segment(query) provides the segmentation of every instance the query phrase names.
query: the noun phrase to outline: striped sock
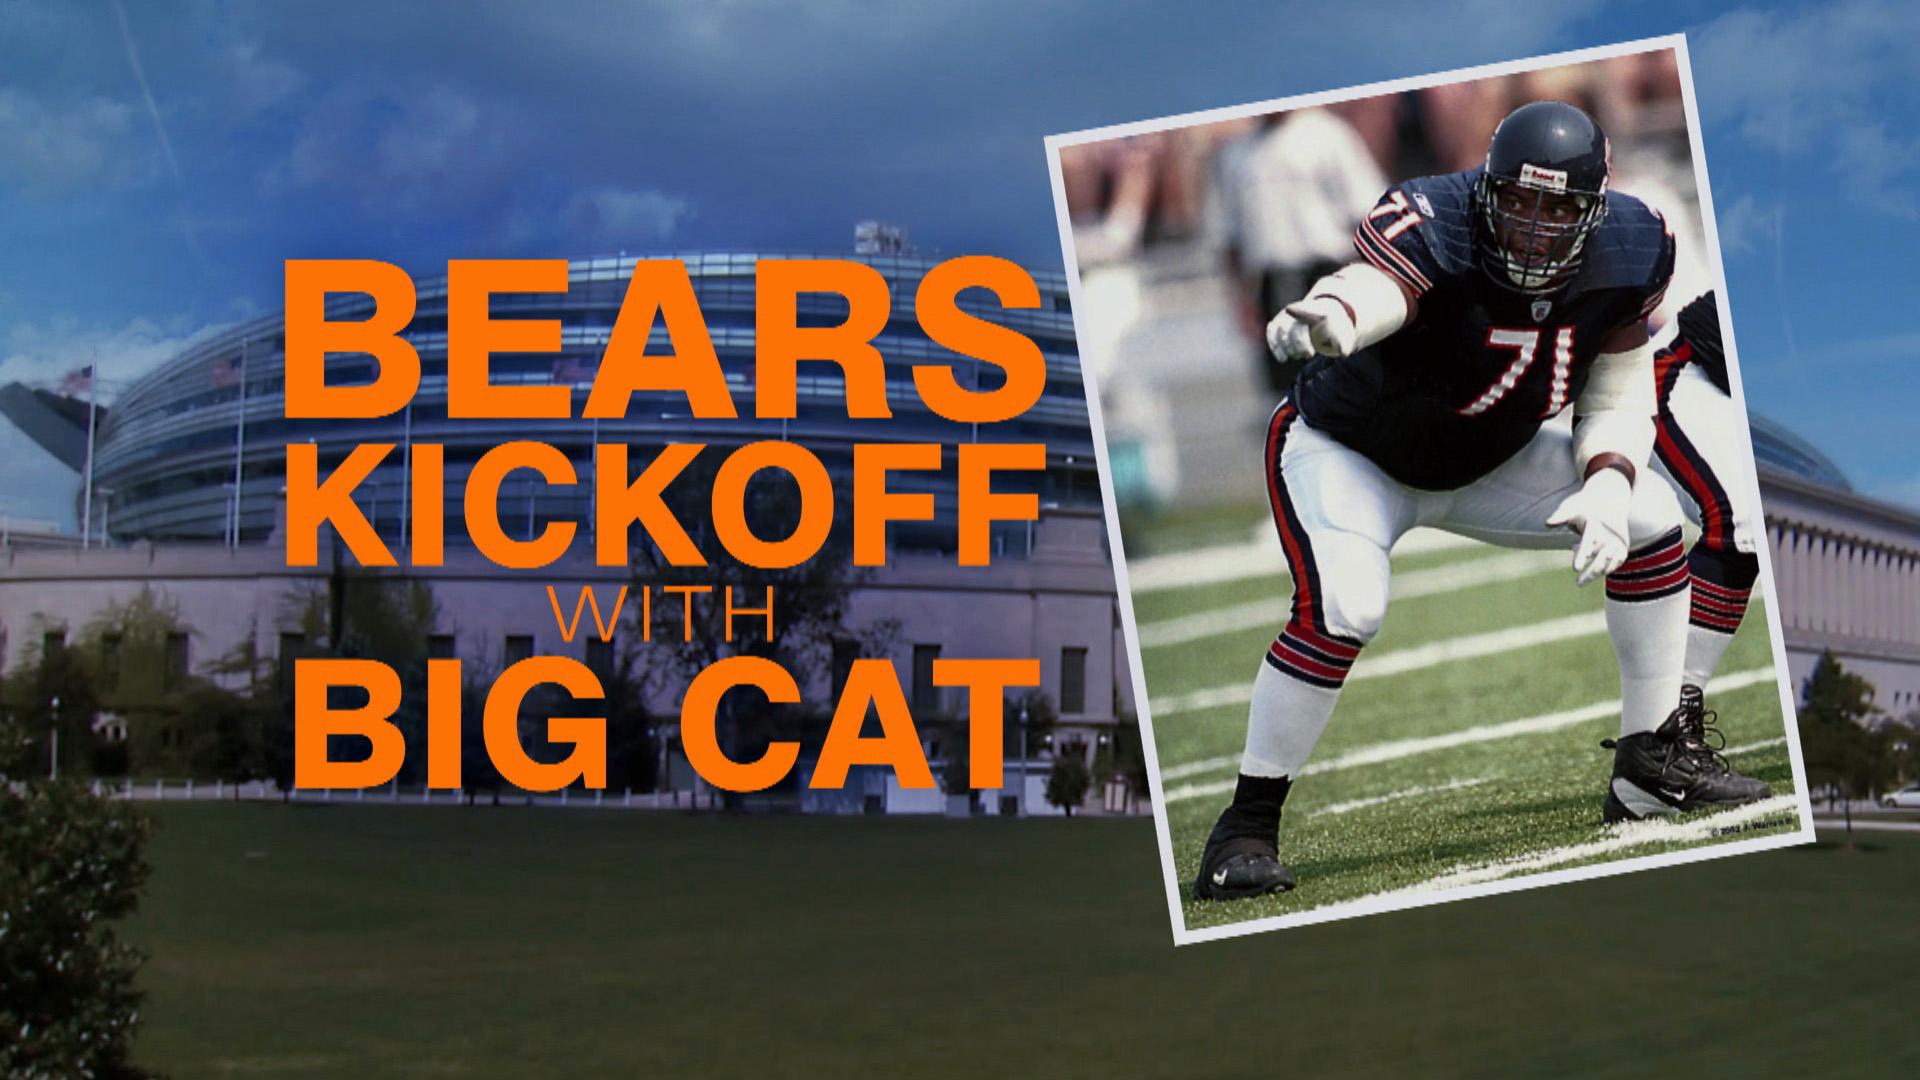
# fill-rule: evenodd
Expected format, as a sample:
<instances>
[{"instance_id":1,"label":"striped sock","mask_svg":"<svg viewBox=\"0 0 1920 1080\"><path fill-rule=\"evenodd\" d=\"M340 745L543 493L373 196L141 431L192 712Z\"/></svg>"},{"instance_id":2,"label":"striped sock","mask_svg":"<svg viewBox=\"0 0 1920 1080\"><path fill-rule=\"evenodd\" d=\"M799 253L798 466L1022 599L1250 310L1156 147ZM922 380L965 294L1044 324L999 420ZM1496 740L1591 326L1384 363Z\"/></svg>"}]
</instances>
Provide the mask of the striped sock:
<instances>
[{"instance_id":1,"label":"striped sock","mask_svg":"<svg viewBox=\"0 0 1920 1080\"><path fill-rule=\"evenodd\" d=\"M1255 679L1241 773L1250 777L1297 777L1330 719L1338 699L1340 687L1362 646L1358 641L1322 634L1302 622L1290 622L1270 649Z\"/></svg>"},{"instance_id":2,"label":"striped sock","mask_svg":"<svg viewBox=\"0 0 1920 1080\"><path fill-rule=\"evenodd\" d=\"M1656 729L1676 707L1681 683L1681 659L1686 648L1689 574L1679 528L1633 551L1623 564L1607 577L1605 610L1608 629L1620 665L1622 712L1620 733L1624 736Z\"/></svg>"},{"instance_id":3,"label":"striped sock","mask_svg":"<svg viewBox=\"0 0 1920 1080\"><path fill-rule=\"evenodd\" d=\"M1757 555L1718 549L1702 542L1696 544L1688 557L1692 591L1684 680L1689 685L1703 687L1711 677L1743 620L1759 570Z\"/></svg>"}]
</instances>

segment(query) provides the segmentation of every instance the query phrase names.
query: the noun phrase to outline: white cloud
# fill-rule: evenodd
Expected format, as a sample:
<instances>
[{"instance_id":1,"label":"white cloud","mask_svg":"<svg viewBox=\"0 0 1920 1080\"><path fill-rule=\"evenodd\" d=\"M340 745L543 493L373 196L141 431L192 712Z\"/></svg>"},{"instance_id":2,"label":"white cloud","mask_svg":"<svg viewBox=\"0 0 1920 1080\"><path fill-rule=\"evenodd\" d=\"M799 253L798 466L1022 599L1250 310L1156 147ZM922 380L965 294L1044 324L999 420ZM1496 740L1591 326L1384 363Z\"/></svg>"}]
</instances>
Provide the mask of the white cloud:
<instances>
[{"instance_id":1,"label":"white cloud","mask_svg":"<svg viewBox=\"0 0 1920 1080\"><path fill-rule=\"evenodd\" d=\"M682 225L698 213L694 203L686 197L651 188L596 185L566 197L524 196L503 220L498 238L505 251L577 255L643 250L670 241Z\"/></svg>"},{"instance_id":2,"label":"white cloud","mask_svg":"<svg viewBox=\"0 0 1920 1080\"><path fill-rule=\"evenodd\" d=\"M19 322L9 326L0 342L0 385L15 381L56 389L65 374L85 365L97 363L102 401L109 401L129 383L179 353L194 340L231 324L200 326L180 316L161 322L139 317L119 326L89 325L67 316L58 316L44 323Z\"/></svg>"},{"instance_id":3,"label":"white cloud","mask_svg":"<svg viewBox=\"0 0 1920 1080\"><path fill-rule=\"evenodd\" d=\"M152 161L133 144L133 106L99 96L68 103L47 103L12 89L0 88L0 181L12 180L28 188L61 193L75 186L102 181L113 187L152 176Z\"/></svg>"},{"instance_id":4,"label":"white cloud","mask_svg":"<svg viewBox=\"0 0 1920 1080\"><path fill-rule=\"evenodd\" d=\"M307 78L289 63L266 54L256 41L235 41L224 49L220 58L227 75L225 103L233 116L250 118L289 99L307 84Z\"/></svg>"},{"instance_id":5,"label":"white cloud","mask_svg":"<svg viewBox=\"0 0 1920 1080\"><path fill-rule=\"evenodd\" d=\"M460 206L503 185L517 163L516 148L524 129L520 115L509 105L486 103L447 84L422 89L398 88L377 96L355 91L332 95L311 110L286 156L262 170L262 185L269 193L302 190L355 192L370 208L414 212L434 206Z\"/></svg>"},{"instance_id":6,"label":"white cloud","mask_svg":"<svg viewBox=\"0 0 1920 1080\"><path fill-rule=\"evenodd\" d=\"M1908 220L1920 221L1920 208L1900 190L1903 182L1920 170L1920 138L1902 140L1889 136L1883 123L1848 127L1837 134L1837 156L1834 164L1848 190L1862 202Z\"/></svg>"},{"instance_id":7,"label":"white cloud","mask_svg":"<svg viewBox=\"0 0 1920 1080\"><path fill-rule=\"evenodd\" d=\"M686 199L650 189L634 189L605 186L583 192L575 196L567 214L575 228L584 231L597 231L611 240L634 240L654 242L671 237L680 222L693 215L693 206Z\"/></svg>"},{"instance_id":8,"label":"white cloud","mask_svg":"<svg viewBox=\"0 0 1920 1080\"><path fill-rule=\"evenodd\" d=\"M1763 243L1770 246L1779 244L1784 224L1784 207L1776 203L1761 204L1750 195L1743 195L1717 214L1718 235L1723 250L1729 252L1750 252Z\"/></svg>"},{"instance_id":9,"label":"white cloud","mask_svg":"<svg viewBox=\"0 0 1920 1080\"><path fill-rule=\"evenodd\" d=\"M1903 217L1914 218L1912 193L1901 194L1902 183L1915 171L1910 161L1920 145L1888 135L1882 116L1903 115L1897 102L1920 84L1920 52L1912 47L1920 37L1920 6L1905 0L1849 0L1785 10L1738 10L1713 20L1690 34L1690 48L1703 123L1710 128L1730 127L1743 139L1772 152L1789 155L1821 153L1831 157L1831 166L1855 198Z\"/></svg>"}]
</instances>

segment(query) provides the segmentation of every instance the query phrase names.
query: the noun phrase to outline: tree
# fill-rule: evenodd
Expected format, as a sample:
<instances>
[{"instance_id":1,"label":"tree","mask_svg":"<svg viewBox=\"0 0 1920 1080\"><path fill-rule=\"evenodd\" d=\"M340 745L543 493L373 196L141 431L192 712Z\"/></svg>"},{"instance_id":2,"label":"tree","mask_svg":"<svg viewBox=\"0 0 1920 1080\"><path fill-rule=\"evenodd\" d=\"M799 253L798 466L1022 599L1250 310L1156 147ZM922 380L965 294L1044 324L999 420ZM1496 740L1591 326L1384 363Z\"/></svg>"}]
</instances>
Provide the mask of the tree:
<instances>
[{"instance_id":1,"label":"tree","mask_svg":"<svg viewBox=\"0 0 1920 1080\"><path fill-rule=\"evenodd\" d=\"M133 913L148 870L142 854L151 826L132 804L93 797L76 779L48 780L18 713L0 708L0 1034L0 1075L11 1077L61 1077L134 1078L146 1075L128 1061L142 994L133 985L142 954L118 939L110 924Z\"/></svg>"},{"instance_id":2,"label":"tree","mask_svg":"<svg viewBox=\"0 0 1920 1080\"><path fill-rule=\"evenodd\" d=\"M1049 774L1045 795L1049 803L1062 809L1069 818L1074 810L1084 802L1091 786L1091 772L1086 762L1084 745L1076 743L1062 748L1054 760Z\"/></svg>"},{"instance_id":3,"label":"tree","mask_svg":"<svg viewBox=\"0 0 1920 1080\"><path fill-rule=\"evenodd\" d=\"M145 587L136 596L101 608L71 644L53 646L63 636L42 619L39 647L9 682L5 697L44 763L47 759L46 736L58 727L62 775L116 776L134 772L152 776L186 776L239 783L269 775L269 738L273 724L272 687L249 633L240 644L196 674L186 666L193 632L164 593ZM102 717L120 720L125 740L94 729ZM229 690L221 682L242 684Z\"/></svg>"},{"instance_id":4,"label":"tree","mask_svg":"<svg viewBox=\"0 0 1920 1080\"><path fill-rule=\"evenodd\" d=\"M58 769L62 775L75 775L89 769L95 737L93 723L100 710L95 678L85 650L69 645L54 645L60 638L60 627L36 616L32 640L46 645L30 645L19 667L8 677L0 703L12 716L15 729L25 741L24 750L44 776L53 764L54 732L58 732Z\"/></svg>"},{"instance_id":5,"label":"tree","mask_svg":"<svg viewBox=\"0 0 1920 1080\"><path fill-rule=\"evenodd\" d=\"M1127 783L1129 791L1136 795L1145 795L1149 785L1147 765L1137 718L1132 711L1123 709L1119 712L1111 741L1102 746L1096 757L1095 775L1102 781L1112 777L1118 777Z\"/></svg>"},{"instance_id":6,"label":"tree","mask_svg":"<svg viewBox=\"0 0 1920 1080\"><path fill-rule=\"evenodd\" d=\"M406 580L336 565L324 590L316 588L293 593L287 601L297 611L305 656L380 660L401 677L401 701L390 721L403 734L407 751L399 777L407 783L424 778L426 671L429 638L438 623L439 609L430 586L421 579ZM290 670L281 689L279 730L269 741L269 755L276 763L276 778L283 776L290 787L293 715Z\"/></svg>"},{"instance_id":7,"label":"tree","mask_svg":"<svg viewBox=\"0 0 1920 1080\"><path fill-rule=\"evenodd\" d=\"M646 676L649 689L664 695L680 689L713 663L736 655L774 660L792 676L802 693L828 683L836 639L853 641L861 658L886 656L899 632L892 619L849 625L849 596L865 574L853 566L849 516L843 504L834 515L834 526L819 550L793 567L760 567L736 559L722 543L711 523L716 454L708 454L687 467L661 495L677 520L693 526L688 538L704 565L675 565L651 539L642 539L631 552L636 588L654 590L648 636L652 644ZM721 697L715 721L717 742L735 760L752 760L767 740L781 731L812 728L807 705L775 705L744 686ZM792 536L802 518L800 489L789 477L774 468L757 473L742 492L741 516L754 536L770 543ZM773 614L740 614L741 608L768 609ZM726 617L729 588L735 617ZM738 796L727 793L729 807L738 806Z\"/></svg>"},{"instance_id":8,"label":"tree","mask_svg":"<svg viewBox=\"0 0 1920 1080\"><path fill-rule=\"evenodd\" d=\"M1058 720L1058 714L1052 698L1044 691L1037 688L1030 688L1021 692L1009 695L1003 703L1003 733L1005 752L1014 757L1030 759L1041 754L1051 747L1053 732ZM1020 742L1022 726L1025 730L1025 747Z\"/></svg>"},{"instance_id":9,"label":"tree","mask_svg":"<svg viewBox=\"0 0 1920 1080\"><path fill-rule=\"evenodd\" d=\"M611 671L595 673L601 678L605 695L604 704L607 726L607 785L611 790L655 791L658 783L657 725L645 705L644 680L639 671L637 651L623 648Z\"/></svg>"},{"instance_id":10,"label":"tree","mask_svg":"<svg viewBox=\"0 0 1920 1080\"><path fill-rule=\"evenodd\" d=\"M1869 797L1882 785L1890 763L1888 741L1876 740L1864 725L1874 711L1872 686L1863 678L1844 669L1830 650L1822 654L1805 686L1799 716L1808 780L1836 792L1844 800L1848 848L1854 847L1850 805L1855 798Z\"/></svg>"},{"instance_id":11,"label":"tree","mask_svg":"<svg viewBox=\"0 0 1920 1080\"><path fill-rule=\"evenodd\" d=\"M942 765L938 780L943 791L949 795L965 795L972 799L974 792L971 782L971 725L965 721L944 717L931 723L921 717L920 722L940 732L939 738Z\"/></svg>"}]
</instances>

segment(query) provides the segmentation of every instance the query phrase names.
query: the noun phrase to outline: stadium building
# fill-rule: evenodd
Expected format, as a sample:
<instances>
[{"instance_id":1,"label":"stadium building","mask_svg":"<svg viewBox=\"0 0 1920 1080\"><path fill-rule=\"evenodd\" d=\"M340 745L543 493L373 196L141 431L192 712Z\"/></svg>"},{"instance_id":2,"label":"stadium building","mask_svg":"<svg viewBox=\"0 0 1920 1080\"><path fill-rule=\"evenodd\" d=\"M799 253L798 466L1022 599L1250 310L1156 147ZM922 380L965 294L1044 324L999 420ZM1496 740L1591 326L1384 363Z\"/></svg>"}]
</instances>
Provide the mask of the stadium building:
<instances>
[{"instance_id":1,"label":"stadium building","mask_svg":"<svg viewBox=\"0 0 1920 1080\"><path fill-rule=\"evenodd\" d=\"M1894 718L1920 714L1920 513L1857 495L1838 467L1821 452L1771 421L1755 416L1751 426L1791 684L1800 696L1821 654L1830 650L1844 666L1875 685L1875 706Z\"/></svg>"},{"instance_id":2,"label":"stadium building","mask_svg":"<svg viewBox=\"0 0 1920 1080\"><path fill-rule=\"evenodd\" d=\"M984 289L962 294L961 309L1016 330L1037 343L1047 362L1047 389L1038 403L1013 422L983 426L953 423L927 411L912 383L913 364L949 364L962 387L993 389L1001 369L935 346L919 328L912 302L920 279L939 261L899 251L900 244L864 243L862 254L677 254L686 267L741 420L695 421L681 395L635 396L621 420L448 420L446 405L446 279L416 280L418 307L407 334L423 365L420 390L405 412L372 420L289 420L284 417L284 321L277 313L206 337L127 388L102 426L95 478L108 503L114 547L93 551L6 551L0 579L0 667L49 633L78 634L101 608L151 586L180 608L195 669L250 639L261 657L299 648L296 597L325 583L331 557L324 534L318 569L287 568L281 541L287 444L313 442L324 477L360 443L445 445L446 565L403 572L430 582L439 610L435 651L497 667L525 655L554 654L592 660L586 634L563 642L545 592L550 583L569 598L583 585L600 586L603 598L633 579L627 568L595 568L586 542L538 574L503 571L467 547L461 518L467 475L482 452L507 441L537 439L569 454L582 483L551 488L530 472L513 474L499 496L499 517L509 537L528 538L557 521L592 529L592 444L625 442L642 461L667 442L701 442L715 455L749 442L778 438L802 444L825 463L845 503L855 442L1042 442L1048 452L1045 472L997 474L994 490L1037 492L1043 511L1039 522L996 523L991 568L957 566L955 454L947 450L942 474L895 472L889 487L934 495L935 520L891 526L887 566L864 577L849 599L849 625L898 624L892 658L917 712L962 713L961 692L930 684L936 657L1038 657L1044 690L1059 712L1058 745L1104 746L1125 707L1127 679L1088 419L1065 279L1038 273L1039 309L1005 309ZM756 264L762 258L851 258L877 269L891 290L894 318L874 342L886 361L890 420L850 420L837 364L802 362L793 420L752 419ZM567 293L495 296L491 311L499 319L558 319L563 329L559 354L496 354L490 374L495 384L571 384L576 415L581 409L638 260L622 257L571 260ZM396 452L355 490L360 507L386 541L398 541L408 523L404 452ZM801 325L838 326L849 314L843 297L807 293L798 301ZM329 384L372 380L373 358L329 357ZM372 299L348 295L329 300L330 319L365 319ZM935 808L922 797L892 788L865 793L892 809ZM1044 774L1026 784L1026 811L1044 811ZM648 353L672 352L664 326L655 325Z\"/></svg>"},{"instance_id":3,"label":"stadium building","mask_svg":"<svg viewBox=\"0 0 1920 1080\"><path fill-rule=\"evenodd\" d=\"M82 473L85 461L88 402L47 389L34 389L15 381L0 387L0 547L77 544L81 528Z\"/></svg>"},{"instance_id":4,"label":"stadium building","mask_svg":"<svg viewBox=\"0 0 1920 1080\"><path fill-rule=\"evenodd\" d=\"M951 364L962 387L992 389L1000 369L935 346L919 328L911 305L918 282L938 261L905 253L852 256L879 271L891 290L895 316L875 343L887 361L890 421L849 420L840 369L831 363L802 363L793 420L752 420L756 262L763 258L849 258L845 255L694 254L671 255L685 264L741 420L694 420L679 394L637 395L621 420L448 420L446 405L446 279L417 281L417 310L407 336L421 357L421 388L403 413L366 421L304 421L284 418L284 325L277 313L207 338L128 388L102 432L97 481L112 491L111 514L118 535L155 541L224 539L236 525L240 541L265 541L274 529L288 443L315 442L323 475L362 442L431 442L446 446L447 507L460 507L470 466L488 448L521 438L548 442L569 454L582 478L592 474L591 445L598 440L645 448L673 441L706 443L717 450L765 439L791 440L811 448L837 477L848 474L854 442L1045 442L1050 467L1025 487L1056 507L1098 507L1099 491L1065 281L1057 274L1037 274L1043 301L1039 310L1004 309L983 289L962 297L960 308L1017 330L1037 342L1047 360L1047 393L1021 419L984 428L945 421L922 405L909 370L916 364ZM638 260L629 257L572 260L567 293L496 296L492 308L496 318L560 320L561 352L494 356L490 376L495 384L572 384L575 414L580 411ZM590 484L552 490L528 472L501 493L501 517L510 534L531 535L549 521L591 522ZM361 506L383 537L399 537L405 516L403 454L394 454L356 490ZM954 544L952 453L945 477L921 481L936 497L937 521L895 527L895 541L904 548L951 552ZM798 303L802 326L836 326L848 317L844 298L805 293ZM329 359L329 384L372 381L375 361L368 356ZM372 299L355 295L330 302L329 318L351 322L371 315ZM997 540L1002 551L1024 546L1027 530L1008 526ZM664 325L656 323L647 350L656 356L672 352ZM1008 475L1005 490L1021 490L1021 477Z\"/></svg>"}]
</instances>

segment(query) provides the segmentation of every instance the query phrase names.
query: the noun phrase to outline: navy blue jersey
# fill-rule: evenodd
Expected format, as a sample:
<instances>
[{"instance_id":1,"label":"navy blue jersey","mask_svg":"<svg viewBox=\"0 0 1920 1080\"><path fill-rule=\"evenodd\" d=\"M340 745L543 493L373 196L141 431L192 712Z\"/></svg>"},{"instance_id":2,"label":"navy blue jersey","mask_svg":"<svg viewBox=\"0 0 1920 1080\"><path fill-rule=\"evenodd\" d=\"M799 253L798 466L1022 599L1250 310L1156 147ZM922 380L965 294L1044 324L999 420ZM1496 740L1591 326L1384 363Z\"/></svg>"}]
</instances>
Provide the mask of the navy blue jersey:
<instances>
[{"instance_id":1,"label":"navy blue jersey","mask_svg":"<svg viewBox=\"0 0 1920 1080\"><path fill-rule=\"evenodd\" d=\"M1710 291L1696 298L1683 307L1678 317L1678 336L1667 351L1678 351L1684 343L1690 353L1687 362L1697 365L1722 392L1730 395L1730 387L1720 331L1716 293Z\"/></svg>"},{"instance_id":2,"label":"navy blue jersey","mask_svg":"<svg viewBox=\"0 0 1920 1080\"><path fill-rule=\"evenodd\" d=\"M1355 247L1368 262L1397 279L1418 297L1416 317L1389 338L1348 358L1315 358L1295 383L1294 396L1308 423L1364 454L1403 484L1432 491L1456 489L1483 476L1526 446L1544 421L1562 411L1580 392L1603 341L1617 328L1644 319L1660 301L1673 271L1674 239L1659 216L1634 197L1608 192L1606 218L1587 242L1583 263L1566 285L1543 297L1524 294L1492 281L1475 259L1477 170L1416 179L1391 188L1356 230Z\"/></svg>"}]
</instances>

